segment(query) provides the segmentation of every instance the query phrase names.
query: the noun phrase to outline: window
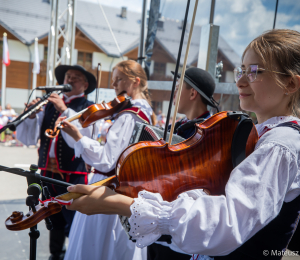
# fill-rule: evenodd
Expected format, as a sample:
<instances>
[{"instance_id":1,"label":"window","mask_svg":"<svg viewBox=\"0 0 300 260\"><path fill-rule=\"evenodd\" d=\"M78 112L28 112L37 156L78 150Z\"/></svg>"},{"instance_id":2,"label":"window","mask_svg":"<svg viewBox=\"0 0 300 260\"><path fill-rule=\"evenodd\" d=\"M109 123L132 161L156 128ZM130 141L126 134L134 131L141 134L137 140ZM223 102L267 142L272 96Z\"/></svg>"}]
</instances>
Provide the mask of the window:
<instances>
[{"instance_id":1,"label":"window","mask_svg":"<svg viewBox=\"0 0 300 260\"><path fill-rule=\"evenodd\" d=\"M82 66L86 69L88 70L88 69L92 68L92 53L78 52L77 60L77 64Z\"/></svg>"},{"instance_id":2,"label":"window","mask_svg":"<svg viewBox=\"0 0 300 260\"><path fill-rule=\"evenodd\" d=\"M166 72L166 63L162 63L156 62L154 64L154 74L156 75L165 76Z\"/></svg>"}]
</instances>

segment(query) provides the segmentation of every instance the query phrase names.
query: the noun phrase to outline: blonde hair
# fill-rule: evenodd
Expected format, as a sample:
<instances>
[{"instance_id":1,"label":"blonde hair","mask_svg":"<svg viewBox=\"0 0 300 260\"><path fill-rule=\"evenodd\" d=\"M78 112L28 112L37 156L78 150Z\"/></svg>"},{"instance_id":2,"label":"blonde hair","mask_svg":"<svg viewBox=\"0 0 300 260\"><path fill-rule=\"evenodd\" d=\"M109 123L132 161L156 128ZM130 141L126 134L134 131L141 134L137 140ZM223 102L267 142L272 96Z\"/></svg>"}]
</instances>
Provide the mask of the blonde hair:
<instances>
[{"instance_id":1,"label":"blonde hair","mask_svg":"<svg viewBox=\"0 0 300 260\"><path fill-rule=\"evenodd\" d=\"M135 81L135 80L138 76L140 79L140 87L141 93L143 98L146 99L150 106L151 106L151 99L150 95L148 91L147 77L145 72L141 65L138 63L132 60L127 60L125 61L119 62L113 69L113 71L117 68L123 73L130 79Z\"/></svg>"},{"instance_id":2,"label":"blonde hair","mask_svg":"<svg viewBox=\"0 0 300 260\"><path fill-rule=\"evenodd\" d=\"M249 49L253 49L257 53L261 59L265 68L270 71L267 73L271 73L277 83L282 89L287 90L286 80L287 76L289 77L293 77L300 74L300 33L296 31L292 30L284 29L274 29L276 30L271 30L264 33L252 41L246 48L242 56L243 61L245 54ZM300 88L298 91L290 95L291 97L288 107L292 109L293 115L299 117L300 115L300 111L299 107L300 103ZM281 72L287 75L283 75L278 73L271 72L273 71Z\"/></svg>"},{"instance_id":3,"label":"blonde hair","mask_svg":"<svg viewBox=\"0 0 300 260\"><path fill-rule=\"evenodd\" d=\"M148 89L147 78L146 74L144 70L140 64L133 60L125 60L127 61L123 61L119 62L115 67L114 65L113 71L117 68L123 73L130 79L135 81L135 80L138 76L140 79L140 89L142 97L148 102L152 108L152 104L150 95ZM154 112L153 112L151 116L152 123L154 124L156 121L156 116Z\"/></svg>"}]
</instances>

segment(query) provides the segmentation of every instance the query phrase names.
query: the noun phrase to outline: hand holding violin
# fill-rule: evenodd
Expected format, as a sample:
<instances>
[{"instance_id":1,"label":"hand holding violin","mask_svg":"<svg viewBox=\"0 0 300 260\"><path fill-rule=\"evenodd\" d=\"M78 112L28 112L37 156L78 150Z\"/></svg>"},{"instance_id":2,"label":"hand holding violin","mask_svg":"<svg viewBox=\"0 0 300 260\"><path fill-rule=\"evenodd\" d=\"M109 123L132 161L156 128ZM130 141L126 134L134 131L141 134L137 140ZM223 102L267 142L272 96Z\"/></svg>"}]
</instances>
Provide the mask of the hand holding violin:
<instances>
[{"instance_id":1,"label":"hand holding violin","mask_svg":"<svg viewBox=\"0 0 300 260\"><path fill-rule=\"evenodd\" d=\"M80 140L83 136L82 135L76 126L67 121L63 121L66 119L66 115L65 117L59 117L56 122L55 124L56 128L62 121L62 126L63 126L62 130L72 137L76 142Z\"/></svg>"},{"instance_id":2,"label":"hand holding violin","mask_svg":"<svg viewBox=\"0 0 300 260\"><path fill-rule=\"evenodd\" d=\"M68 187L68 192L74 192L84 194L83 196L73 201L73 202L70 206L66 206L67 209L72 210L76 210L84 214L90 215L97 214L118 214L124 216L131 217L130 205L134 202L132 198L119 194L107 187L101 186L97 186L83 185L79 184L72 186Z\"/></svg>"}]
</instances>

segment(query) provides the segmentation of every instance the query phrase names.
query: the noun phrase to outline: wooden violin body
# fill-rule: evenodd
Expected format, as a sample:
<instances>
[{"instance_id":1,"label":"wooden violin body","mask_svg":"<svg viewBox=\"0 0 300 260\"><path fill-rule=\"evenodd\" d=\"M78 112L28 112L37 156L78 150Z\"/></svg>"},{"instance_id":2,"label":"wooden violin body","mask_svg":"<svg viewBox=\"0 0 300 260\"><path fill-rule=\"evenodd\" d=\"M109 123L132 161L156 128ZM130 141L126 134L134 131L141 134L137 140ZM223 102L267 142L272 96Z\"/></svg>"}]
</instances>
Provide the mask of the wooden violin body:
<instances>
[{"instance_id":1,"label":"wooden violin body","mask_svg":"<svg viewBox=\"0 0 300 260\"><path fill-rule=\"evenodd\" d=\"M17 231L24 230L28 228L32 227L47 217L48 217L61 211L62 207L61 206L58 202L53 201L48 203L47 207L44 206L44 204L40 204L36 206L36 213L31 210L25 215L21 212L17 211L14 211L11 216L7 218L5 222L6 228L13 231Z\"/></svg>"},{"instance_id":2,"label":"wooden violin body","mask_svg":"<svg viewBox=\"0 0 300 260\"><path fill-rule=\"evenodd\" d=\"M68 121L70 122L78 119L83 128L90 126L98 120L111 116L119 111L120 111L126 107L130 104L130 100L125 92L120 93L115 99L107 103L104 102L99 104L94 104L85 109L66 119L64 121ZM50 138L55 138L59 133L61 128L63 128L63 121L59 125L54 128L54 130L50 129L45 130L45 135Z\"/></svg>"},{"instance_id":3,"label":"wooden violin body","mask_svg":"<svg viewBox=\"0 0 300 260\"><path fill-rule=\"evenodd\" d=\"M121 154L117 163L116 170L117 175L120 186L116 188L116 192L132 197L137 197L139 191L144 190L155 193L160 193L164 200L171 201L176 199L179 194L185 191L201 188L207 190L212 195L218 195L225 194L225 186L233 169L231 151L231 145L233 137L238 121L231 118L227 117L227 112L221 112L206 120L206 121L196 126L196 133L190 138L176 145L168 145L163 139L156 142L140 142L130 146ZM247 142L246 151L247 157L254 149L258 138L257 129L253 126Z\"/></svg>"},{"instance_id":4,"label":"wooden violin body","mask_svg":"<svg viewBox=\"0 0 300 260\"><path fill-rule=\"evenodd\" d=\"M121 194L134 198L138 196L138 192L144 190L155 193L160 193L164 200L171 201L175 200L180 193L194 189L205 189L211 195L218 195L225 194L225 186L233 169L231 149L232 142L235 131L239 122L227 116L227 112L221 112L208 119L204 122L196 126L196 133L190 138L182 142L175 145L169 145L163 140L149 142L145 141L134 144L125 149L119 158L116 167L116 175L92 184L95 186L107 186L111 187L113 182L115 187L115 191ZM246 144L246 156L253 152L255 145L258 140L258 135L255 127L251 122L252 128ZM80 194L67 193L58 197L58 199L67 200L79 198Z\"/></svg>"}]
</instances>

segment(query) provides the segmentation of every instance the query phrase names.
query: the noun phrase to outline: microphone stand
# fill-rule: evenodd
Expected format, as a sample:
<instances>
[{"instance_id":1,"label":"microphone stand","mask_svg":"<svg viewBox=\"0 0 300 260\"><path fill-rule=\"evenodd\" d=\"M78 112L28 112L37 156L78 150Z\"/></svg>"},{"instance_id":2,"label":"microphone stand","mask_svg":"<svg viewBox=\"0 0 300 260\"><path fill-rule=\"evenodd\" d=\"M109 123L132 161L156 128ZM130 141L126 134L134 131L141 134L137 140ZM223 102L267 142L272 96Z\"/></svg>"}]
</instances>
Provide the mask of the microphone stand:
<instances>
[{"instance_id":1,"label":"microphone stand","mask_svg":"<svg viewBox=\"0 0 300 260\"><path fill-rule=\"evenodd\" d=\"M26 205L29 206L29 210L36 212L36 207L39 203L39 197L41 192L46 199L51 198L47 187L42 187L42 181L65 187L73 185L62 181L56 180L50 178L44 177L37 173L38 166L33 164L30 166L30 172L19 168L11 168L0 165L0 171L4 171L16 174L27 178L28 187L27 192L28 195L26 199ZM31 227L29 232L30 242L30 255L29 260L36 260L37 239L39 238L40 234L36 224L35 226ZM46 226L48 230L52 230L52 225L51 221L48 216L46 219L45 217Z\"/></svg>"},{"instance_id":2,"label":"microphone stand","mask_svg":"<svg viewBox=\"0 0 300 260\"><path fill-rule=\"evenodd\" d=\"M33 171L28 171L18 168L11 168L4 166L0 165L0 171L4 171L8 172L22 176L26 177L30 177L34 178L39 182L41 181L64 187L72 186L74 184L72 184L62 181L57 180L42 176L38 173L36 171L32 172Z\"/></svg>"}]
</instances>

